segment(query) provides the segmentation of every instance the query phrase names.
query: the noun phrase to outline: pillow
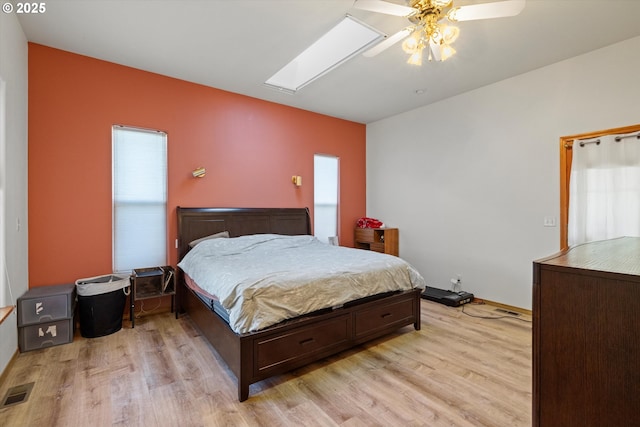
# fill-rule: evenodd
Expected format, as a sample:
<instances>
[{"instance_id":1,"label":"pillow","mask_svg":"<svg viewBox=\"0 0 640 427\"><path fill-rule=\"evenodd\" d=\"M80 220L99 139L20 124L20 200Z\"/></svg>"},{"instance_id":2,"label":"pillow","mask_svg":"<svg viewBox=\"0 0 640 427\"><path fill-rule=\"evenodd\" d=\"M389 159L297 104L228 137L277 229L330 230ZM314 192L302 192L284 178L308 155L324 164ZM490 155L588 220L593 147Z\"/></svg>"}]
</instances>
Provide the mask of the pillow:
<instances>
[{"instance_id":1,"label":"pillow","mask_svg":"<svg viewBox=\"0 0 640 427\"><path fill-rule=\"evenodd\" d=\"M230 236L228 231L224 231L218 233L201 238L190 242L189 245L192 249L194 247L199 243L206 240L220 238L229 238Z\"/></svg>"}]
</instances>

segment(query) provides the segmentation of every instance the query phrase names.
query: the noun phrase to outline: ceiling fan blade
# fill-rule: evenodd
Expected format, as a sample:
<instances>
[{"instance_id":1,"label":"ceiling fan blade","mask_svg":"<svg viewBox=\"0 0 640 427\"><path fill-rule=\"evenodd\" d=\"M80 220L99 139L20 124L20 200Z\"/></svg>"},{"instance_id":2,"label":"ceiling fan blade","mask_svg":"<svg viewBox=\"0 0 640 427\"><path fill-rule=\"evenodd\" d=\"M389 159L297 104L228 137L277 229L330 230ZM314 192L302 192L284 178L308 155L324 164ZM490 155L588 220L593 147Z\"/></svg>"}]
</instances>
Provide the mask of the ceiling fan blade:
<instances>
[{"instance_id":1,"label":"ceiling fan blade","mask_svg":"<svg viewBox=\"0 0 640 427\"><path fill-rule=\"evenodd\" d=\"M363 56L368 57L372 57L377 55L398 42L408 36L414 30L412 27L408 27L390 36L363 53Z\"/></svg>"},{"instance_id":2,"label":"ceiling fan blade","mask_svg":"<svg viewBox=\"0 0 640 427\"><path fill-rule=\"evenodd\" d=\"M418 11L411 7L396 4L381 0L355 0L353 7L363 10L371 11L386 14L397 16L408 17L416 13Z\"/></svg>"},{"instance_id":3,"label":"ceiling fan blade","mask_svg":"<svg viewBox=\"0 0 640 427\"><path fill-rule=\"evenodd\" d=\"M508 0L504 1L463 6L452 9L447 16L450 20L457 21L465 21L508 17L518 15L525 7L526 0Z\"/></svg>"}]
</instances>

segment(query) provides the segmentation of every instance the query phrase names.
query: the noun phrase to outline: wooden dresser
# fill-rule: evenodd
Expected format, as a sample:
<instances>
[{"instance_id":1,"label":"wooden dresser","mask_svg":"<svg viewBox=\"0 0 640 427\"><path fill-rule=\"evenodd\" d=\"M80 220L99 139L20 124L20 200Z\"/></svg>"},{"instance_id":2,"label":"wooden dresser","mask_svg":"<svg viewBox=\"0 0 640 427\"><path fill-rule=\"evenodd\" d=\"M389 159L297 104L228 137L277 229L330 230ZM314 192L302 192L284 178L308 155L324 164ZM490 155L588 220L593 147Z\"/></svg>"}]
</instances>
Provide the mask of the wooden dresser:
<instances>
[{"instance_id":1,"label":"wooden dresser","mask_svg":"<svg viewBox=\"0 0 640 427\"><path fill-rule=\"evenodd\" d=\"M626 237L584 244L534 262L533 269L533 427L640 426L640 238Z\"/></svg>"},{"instance_id":2,"label":"wooden dresser","mask_svg":"<svg viewBox=\"0 0 640 427\"><path fill-rule=\"evenodd\" d=\"M365 249L392 255L397 256L399 255L399 247L398 228L356 228L354 234L355 247L361 249Z\"/></svg>"}]
</instances>

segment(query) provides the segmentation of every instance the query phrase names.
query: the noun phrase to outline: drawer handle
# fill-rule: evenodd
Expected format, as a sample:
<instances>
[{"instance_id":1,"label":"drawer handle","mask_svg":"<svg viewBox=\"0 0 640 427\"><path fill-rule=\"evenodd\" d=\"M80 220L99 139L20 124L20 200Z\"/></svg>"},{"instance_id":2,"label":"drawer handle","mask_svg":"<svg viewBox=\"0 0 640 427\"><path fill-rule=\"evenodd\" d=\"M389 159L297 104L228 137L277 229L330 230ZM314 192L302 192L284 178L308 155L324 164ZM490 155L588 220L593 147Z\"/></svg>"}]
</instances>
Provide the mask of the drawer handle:
<instances>
[{"instance_id":1,"label":"drawer handle","mask_svg":"<svg viewBox=\"0 0 640 427\"><path fill-rule=\"evenodd\" d=\"M299 345L305 346L304 345L312 343L314 340L314 338L310 338L303 340L299 342Z\"/></svg>"},{"instance_id":2,"label":"drawer handle","mask_svg":"<svg viewBox=\"0 0 640 427\"><path fill-rule=\"evenodd\" d=\"M382 314L381 316L383 319L388 317L392 316L392 313L384 313L386 314Z\"/></svg>"}]
</instances>

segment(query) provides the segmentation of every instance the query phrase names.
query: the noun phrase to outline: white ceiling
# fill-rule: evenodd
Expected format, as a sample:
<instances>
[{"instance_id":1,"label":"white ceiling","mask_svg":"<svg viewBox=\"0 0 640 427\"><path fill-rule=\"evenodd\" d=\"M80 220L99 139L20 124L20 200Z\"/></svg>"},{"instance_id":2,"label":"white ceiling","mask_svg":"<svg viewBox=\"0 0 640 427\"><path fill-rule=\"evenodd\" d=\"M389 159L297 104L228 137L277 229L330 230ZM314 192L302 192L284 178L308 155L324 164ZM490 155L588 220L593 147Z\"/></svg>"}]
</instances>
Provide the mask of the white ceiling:
<instances>
[{"instance_id":1,"label":"white ceiling","mask_svg":"<svg viewBox=\"0 0 640 427\"><path fill-rule=\"evenodd\" d=\"M17 15L29 41L96 58L290 106L362 123L368 123L406 111L627 39L640 35L640 0L528 0L524 12L515 17L458 23L460 35L454 46L458 53L445 63L425 62L421 68L406 64L407 56L398 44L372 59L359 55L292 95L270 89L262 83L338 22L347 13L391 35L408 24L407 19L354 9L352 0L89 0L79 1L47 0L45 13ZM453 0L457 6L488 2L472 0ZM404 0L389 0L403 5Z\"/></svg>"}]
</instances>

